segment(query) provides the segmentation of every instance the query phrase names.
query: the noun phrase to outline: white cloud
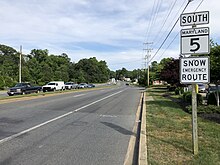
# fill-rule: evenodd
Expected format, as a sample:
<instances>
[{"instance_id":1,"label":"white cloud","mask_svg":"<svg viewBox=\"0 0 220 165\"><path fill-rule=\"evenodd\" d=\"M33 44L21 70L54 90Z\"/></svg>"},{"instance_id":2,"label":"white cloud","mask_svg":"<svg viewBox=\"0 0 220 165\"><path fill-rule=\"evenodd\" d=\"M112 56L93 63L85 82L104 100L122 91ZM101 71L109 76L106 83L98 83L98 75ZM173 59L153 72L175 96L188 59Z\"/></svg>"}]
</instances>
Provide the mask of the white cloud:
<instances>
[{"instance_id":1,"label":"white cloud","mask_svg":"<svg viewBox=\"0 0 220 165\"><path fill-rule=\"evenodd\" d=\"M72 61L77 61L82 58L95 56L100 60L104 60L114 69L120 69L121 66L131 68L140 68L142 64L143 48L143 42L146 42L146 34L147 32L149 41L154 40L152 55L154 55L167 34L178 17L184 6L180 6L186 4L185 0L178 1L164 25L163 30L161 28L166 17L175 0L170 0L166 1L158 0L153 1L149 0L64 0L30 0L0 0L1 11L0 9L1 24L0 29L1 43L6 44L15 48L22 44L26 53L30 52L33 48L47 49L53 54L60 54L65 51L72 59ZM210 11L210 25L211 37L217 42L219 42L220 34L220 25L218 18L220 13L217 0L203 2L198 11L205 10ZM155 60L168 56L179 56L179 35L162 57L161 55L164 50L181 28L178 24L169 38L162 48L155 57ZM194 0L189 6L186 12L193 12L202 0ZM147 29L152 21L152 26L148 34ZM99 50L99 46L105 48L109 46L104 53L103 49ZM158 13L154 17L157 4L158 2ZM88 44L93 45L92 49ZM141 60L135 63L136 60Z\"/></svg>"}]
</instances>

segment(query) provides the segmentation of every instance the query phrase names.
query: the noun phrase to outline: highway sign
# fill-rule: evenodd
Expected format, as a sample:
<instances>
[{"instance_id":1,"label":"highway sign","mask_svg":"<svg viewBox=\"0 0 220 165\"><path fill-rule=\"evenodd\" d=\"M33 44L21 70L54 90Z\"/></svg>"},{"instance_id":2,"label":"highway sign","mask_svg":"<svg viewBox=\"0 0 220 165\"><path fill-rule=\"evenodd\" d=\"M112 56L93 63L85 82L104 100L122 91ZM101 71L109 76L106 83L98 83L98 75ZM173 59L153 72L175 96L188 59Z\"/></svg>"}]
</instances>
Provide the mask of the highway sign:
<instances>
[{"instance_id":1,"label":"highway sign","mask_svg":"<svg viewBox=\"0 0 220 165\"><path fill-rule=\"evenodd\" d=\"M209 41L210 43L209 36L209 27L203 27L201 28L182 29L181 32L181 54L209 54L210 52L210 46Z\"/></svg>"},{"instance_id":2,"label":"highway sign","mask_svg":"<svg viewBox=\"0 0 220 165\"><path fill-rule=\"evenodd\" d=\"M188 84L205 83L209 83L210 81L210 64L209 66L210 62L209 57L205 56L206 57L202 56L204 57L196 57L180 58L180 82L183 84Z\"/></svg>"},{"instance_id":3,"label":"highway sign","mask_svg":"<svg viewBox=\"0 0 220 165\"><path fill-rule=\"evenodd\" d=\"M197 25L204 24L208 24L209 22L209 11L203 11L201 12L187 13L181 14L180 19L180 25L182 26Z\"/></svg>"}]
</instances>

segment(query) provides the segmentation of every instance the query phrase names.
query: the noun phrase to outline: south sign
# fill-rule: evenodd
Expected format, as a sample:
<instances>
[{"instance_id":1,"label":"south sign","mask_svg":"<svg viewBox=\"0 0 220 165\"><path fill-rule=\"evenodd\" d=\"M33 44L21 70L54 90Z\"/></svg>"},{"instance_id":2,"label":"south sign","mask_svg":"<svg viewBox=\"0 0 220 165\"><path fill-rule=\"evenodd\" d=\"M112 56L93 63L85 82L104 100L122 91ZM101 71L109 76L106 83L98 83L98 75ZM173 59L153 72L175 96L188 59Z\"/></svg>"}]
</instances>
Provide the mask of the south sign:
<instances>
[{"instance_id":1,"label":"south sign","mask_svg":"<svg viewBox=\"0 0 220 165\"><path fill-rule=\"evenodd\" d=\"M204 24L208 24L209 22L209 13L208 11L205 11L201 12L187 13L181 14L180 19L180 25L182 26L197 25Z\"/></svg>"}]
</instances>

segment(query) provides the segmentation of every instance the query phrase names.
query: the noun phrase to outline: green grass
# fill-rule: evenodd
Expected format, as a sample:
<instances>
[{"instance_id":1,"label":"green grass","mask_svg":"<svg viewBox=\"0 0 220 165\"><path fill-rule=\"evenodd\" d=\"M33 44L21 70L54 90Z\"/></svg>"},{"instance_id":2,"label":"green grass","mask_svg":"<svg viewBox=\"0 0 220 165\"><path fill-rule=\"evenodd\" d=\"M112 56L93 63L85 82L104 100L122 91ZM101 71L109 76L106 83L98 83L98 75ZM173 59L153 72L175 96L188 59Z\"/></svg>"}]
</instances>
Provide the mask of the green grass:
<instances>
[{"instance_id":1,"label":"green grass","mask_svg":"<svg viewBox=\"0 0 220 165\"><path fill-rule=\"evenodd\" d=\"M183 111L178 104L173 102L169 99L162 96L166 91L166 89L159 89L151 88L146 91L147 97L151 96L155 100L150 100L146 102L147 108L147 135L148 157L148 163L153 165L157 165L165 164L170 165L174 164L199 165L220 165L220 124L199 118L198 119L199 148L199 154L196 156L193 155L192 146L192 137L191 132L192 128L191 123L191 115Z\"/></svg>"}]
</instances>

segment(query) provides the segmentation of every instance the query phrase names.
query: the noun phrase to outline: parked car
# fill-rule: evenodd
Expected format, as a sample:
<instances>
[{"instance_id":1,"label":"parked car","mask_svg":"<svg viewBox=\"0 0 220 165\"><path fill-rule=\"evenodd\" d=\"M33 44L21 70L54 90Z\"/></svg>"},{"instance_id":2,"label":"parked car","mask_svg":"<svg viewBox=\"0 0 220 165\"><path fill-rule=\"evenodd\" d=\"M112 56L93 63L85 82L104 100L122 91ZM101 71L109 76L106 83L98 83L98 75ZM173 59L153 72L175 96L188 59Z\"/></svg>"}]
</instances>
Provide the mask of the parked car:
<instances>
[{"instance_id":1,"label":"parked car","mask_svg":"<svg viewBox=\"0 0 220 165\"><path fill-rule=\"evenodd\" d=\"M86 83L81 83L76 87L79 89L87 88L88 86L88 84Z\"/></svg>"},{"instance_id":2,"label":"parked car","mask_svg":"<svg viewBox=\"0 0 220 165\"><path fill-rule=\"evenodd\" d=\"M204 84L198 84L198 92L203 93L207 92L206 91L206 85Z\"/></svg>"},{"instance_id":3,"label":"parked car","mask_svg":"<svg viewBox=\"0 0 220 165\"><path fill-rule=\"evenodd\" d=\"M65 89L71 90L72 89L76 89L78 85L79 84L77 84L73 82L66 82L65 85Z\"/></svg>"},{"instance_id":4,"label":"parked car","mask_svg":"<svg viewBox=\"0 0 220 165\"><path fill-rule=\"evenodd\" d=\"M96 86L93 84L88 84L87 87L90 88L94 88Z\"/></svg>"},{"instance_id":5,"label":"parked car","mask_svg":"<svg viewBox=\"0 0 220 165\"><path fill-rule=\"evenodd\" d=\"M207 93L211 93L217 91L216 85L214 84L210 84L207 89ZM218 85L218 89L220 92L220 85Z\"/></svg>"},{"instance_id":6,"label":"parked car","mask_svg":"<svg viewBox=\"0 0 220 165\"><path fill-rule=\"evenodd\" d=\"M209 100L209 97L210 95L218 90L220 94L220 86L219 84L217 89L215 84L209 84L208 89L207 87L206 99Z\"/></svg>"},{"instance_id":7,"label":"parked car","mask_svg":"<svg viewBox=\"0 0 220 165\"><path fill-rule=\"evenodd\" d=\"M54 81L50 82L42 87L43 92L52 91L60 90L64 90L65 88L65 86L64 81Z\"/></svg>"},{"instance_id":8,"label":"parked car","mask_svg":"<svg viewBox=\"0 0 220 165\"><path fill-rule=\"evenodd\" d=\"M40 86L33 86L33 85L29 83L24 82L22 83L18 83L13 87L9 89L7 93L10 96L17 95L21 94L20 95L32 93L37 93L41 91L42 89L42 87Z\"/></svg>"}]
</instances>

